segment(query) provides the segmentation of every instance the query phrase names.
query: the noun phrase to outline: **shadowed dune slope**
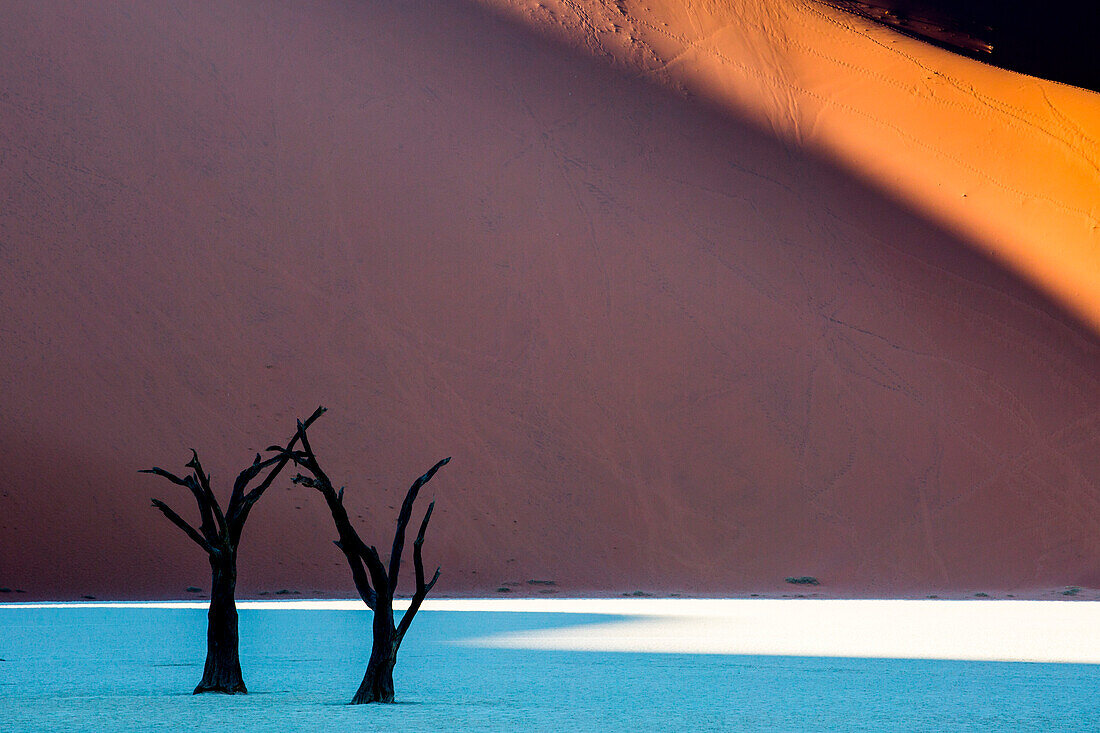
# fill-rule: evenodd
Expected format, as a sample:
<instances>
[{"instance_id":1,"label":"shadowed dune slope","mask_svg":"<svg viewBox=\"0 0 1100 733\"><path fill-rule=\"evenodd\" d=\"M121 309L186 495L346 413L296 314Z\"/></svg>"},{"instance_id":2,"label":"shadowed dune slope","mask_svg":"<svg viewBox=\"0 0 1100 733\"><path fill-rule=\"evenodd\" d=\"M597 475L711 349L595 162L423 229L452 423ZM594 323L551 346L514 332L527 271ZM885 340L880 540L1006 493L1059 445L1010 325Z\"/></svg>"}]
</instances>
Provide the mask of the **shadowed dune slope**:
<instances>
[{"instance_id":1,"label":"shadowed dune slope","mask_svg":"<svg viewBox=\"0 0 1100 733\"><path fill-rule=\"evenodd\" d=\"M999 265L844 173L736 118L715 112L544 41L468 5L420 2L204 3L42 2L0 4L0 365L5 469L0 476L0 584L42 597L172 597L209 582L204 556L148 505L152 495L193 516L185 491L135 471L153 464L180 471L195 446L223 493L255 450L290 437L294 419L322 403L331 409L314 429L316 447L370 540L386 548L400 496L411 480L443 455L455 458L428 486L438 501L424 556L445 569L439 592L492 592L505 581L554 580L558 591L774 592L788 575L817 575L827 592L870 595L1100 583L1100 345L1094 335ZM253 512L241 550L240 589L349 595L350 581L320 498L282 479Z\"/></svg>"}]
</instances>

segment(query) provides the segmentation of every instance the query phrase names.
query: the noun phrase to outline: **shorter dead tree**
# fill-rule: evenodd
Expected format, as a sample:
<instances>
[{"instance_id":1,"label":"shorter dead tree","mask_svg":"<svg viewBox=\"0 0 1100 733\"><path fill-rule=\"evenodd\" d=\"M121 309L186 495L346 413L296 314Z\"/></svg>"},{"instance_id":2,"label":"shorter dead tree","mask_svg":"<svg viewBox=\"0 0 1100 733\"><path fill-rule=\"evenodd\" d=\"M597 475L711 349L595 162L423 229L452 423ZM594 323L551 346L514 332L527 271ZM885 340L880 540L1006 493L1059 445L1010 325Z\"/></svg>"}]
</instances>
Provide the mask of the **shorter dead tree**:
<instances>
[{"instance_id":1,"label":"shorter dead tree","mask_svg":"<svg viewBox=\"0 0 1100 733\"><path fill-rule=\"evenodd\" d=\"M210 477L203 469L196 452L192 449L192 459L187 465L192 473L182 478L158 467L141 471L160 476L188 489L195 498L200 514L200 523L196 529L162 501L153 498L152 504L208 554L212 573L210 604L208 612L207 655L202 678L194 692L246 693L239 660L238 616L235 603L236 568L237 552L244 524L252 508L290 460L290 454L298 440L297 433L279 455L263 460L258 453L253 463L239 474L234 484L227 510L223 511L210 486ZM300 433L323 413L319 410L298 428ZM268 472L257 485L249 490L249 485L270 467Z\"/></svg>"},{"instance_id":2,"label":"shorter dead tree","mask_svg":"<svg viewBox=\"0 0 1100 733\"><path fill-rule=\"evenodd\" d=\"M351 523L343 503L344 489L335 490L331 481L319 464L306 435L309 422L298 421L297 437L301 442L301 450L286 449L281 452L311 475L297 475L292 482L318 490L326 501L339 536L335 543L345 556L351 570L355 586L362 600L373 612L373 640L371 654L363 680L351 703L394 702L393 671L400 645L423 601L440 576L440 568L436 570L430 581L426 580L422 557L424 536L434 508L434 501L429 504L413 545L413 558L416 587L408 608L398 623L394 623L393 600L397 585L407 526L411 518L414 503L420 490L450 458L442 459L411 485L399 513L388 569L384 565L376 548L363 542ZM276 446L268 450L281 450ZM317 415L325 408L318 408Z\"/></svg>"}]
</instances>

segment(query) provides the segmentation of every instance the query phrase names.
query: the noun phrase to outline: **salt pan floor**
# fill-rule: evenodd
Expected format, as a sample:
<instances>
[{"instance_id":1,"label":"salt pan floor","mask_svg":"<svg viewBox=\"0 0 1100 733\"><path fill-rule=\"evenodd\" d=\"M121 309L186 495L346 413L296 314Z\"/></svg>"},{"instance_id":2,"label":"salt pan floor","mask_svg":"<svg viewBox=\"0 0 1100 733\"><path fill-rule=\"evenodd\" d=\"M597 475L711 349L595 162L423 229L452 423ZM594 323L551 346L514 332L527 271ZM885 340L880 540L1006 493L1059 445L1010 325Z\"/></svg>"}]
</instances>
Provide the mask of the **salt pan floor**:
<instances>
[{"instance_id":1,"label":"salt pan floor","mask_svg":"<svg viewBox=\"0 0 1100 733\"><path fill-rule=\"evenodd\" d=\"M647 599L573 600L429 600L411 629L396 670L397 706L347 706L369 655L370 615L357 601L241 602L241 662L251 695L234 697L188 694L200 676L205 651L205 605L200 603L116 604L0 604L0 731L218 729L241 730L559 730L1094 730L1100 711L1100 605L1092 602L725 600Z\"/></svg>"}]
</instances>

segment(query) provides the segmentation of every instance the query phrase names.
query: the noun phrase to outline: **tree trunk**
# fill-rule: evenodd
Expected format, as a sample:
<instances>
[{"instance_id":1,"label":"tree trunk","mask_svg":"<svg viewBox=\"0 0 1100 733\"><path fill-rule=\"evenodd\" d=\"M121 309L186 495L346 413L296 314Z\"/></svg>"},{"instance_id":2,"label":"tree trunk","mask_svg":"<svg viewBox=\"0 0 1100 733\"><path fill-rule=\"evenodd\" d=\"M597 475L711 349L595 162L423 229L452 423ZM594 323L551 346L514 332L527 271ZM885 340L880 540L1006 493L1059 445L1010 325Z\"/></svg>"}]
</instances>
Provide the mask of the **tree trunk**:
<instances>
[{"instance_id":1,"label":"tree trunk","mask_svg":"<svg viewBox=\"0 0 1100 733\"><path fill-rule=\"evenodd\" d=\"M399 642L392 618L392 607L388 598L380 597L378 607L374 609L372 650L367 669L362 682L351 702L353 704L376 702L393 703L394 699L393 668L395 666Z\"/></svg>"},{"instance_id":2,"label":"tree trunk","mask_svg":"<svg viewBox=\"0 0 1100 733\"><path fill-rule=\"evenodd\" d=\"M377 643L372 649L371 657L363 681L352 700L352 704L358 704L374 702L393 703L394 699L393 671L396 661L396 652L384 653L380 652Z\"/></svg>"},{"instance_id":3,"label":"tree trunk","mask_svg":"<svg viewBox=\"0 0 1100 733\"><path fill-rule=\"evenodd\" d=\"M235 604L235 586L236 576L235 557L233 553L225 553L225 557L220 553L210 557L212 572L212 583L211 600L208 614L207 655L202 679L193 694L208 692L220 692L230 694L247 692L242 676L238 650L238 616Z\"/></svg>"}]
</instances>

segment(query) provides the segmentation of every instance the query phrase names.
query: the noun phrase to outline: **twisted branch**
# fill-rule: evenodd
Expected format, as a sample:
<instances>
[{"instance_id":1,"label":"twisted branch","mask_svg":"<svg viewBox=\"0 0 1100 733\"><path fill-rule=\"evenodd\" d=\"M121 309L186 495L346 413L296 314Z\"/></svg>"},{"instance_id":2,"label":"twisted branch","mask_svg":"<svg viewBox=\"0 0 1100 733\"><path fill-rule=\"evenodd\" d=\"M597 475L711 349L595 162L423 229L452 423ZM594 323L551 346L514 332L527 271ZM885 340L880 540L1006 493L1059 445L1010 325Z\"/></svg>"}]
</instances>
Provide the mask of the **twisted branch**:
<instances>
[{"instance_id":1,"label":"twisted branch","mask_svg":"<svg viewBox=\"0 0 1100 733\"><path fill-rule=\"evenodd\" d=\"M207 553L211 555L215 554L215 549L201 534L174 511L160 500L153 499L152 504L155 508L159 509L165 516L182 530L197 544L204 549Z\"/></svg>"},{"instance_id":2,"label":"twisted branch","mask_svg":"<svg viewBox=\"0 0 1100 733\"><path fill-rule=\"evenodd\" d=\"M422 486L428 482L440 468L450 461L449 456L436 464L412 484L408 491L400 511L391 553L388 578L391 586L396 590L405 537L405 531L411 516L413 505ZM420 538L422 542L422 532Z\"/></svg>"},{"instance_id":3,"label":"twisted branch","mask_svg":"<svg viewBox=\"0 0 1100 733\"><path fill-rule=\"evenodd\" d=\"M434 586L440 576L441 570L438 566L430 582L425 583L425 577L422 556L422 548L424 541L424 535L436 503L432 501L428 508L419 530L417 537L414 541L413 554L416 588L409 607L403 616L397 629L398 640L402 639L407 631L427 594Z\"/></svg>"}]
</instances>

